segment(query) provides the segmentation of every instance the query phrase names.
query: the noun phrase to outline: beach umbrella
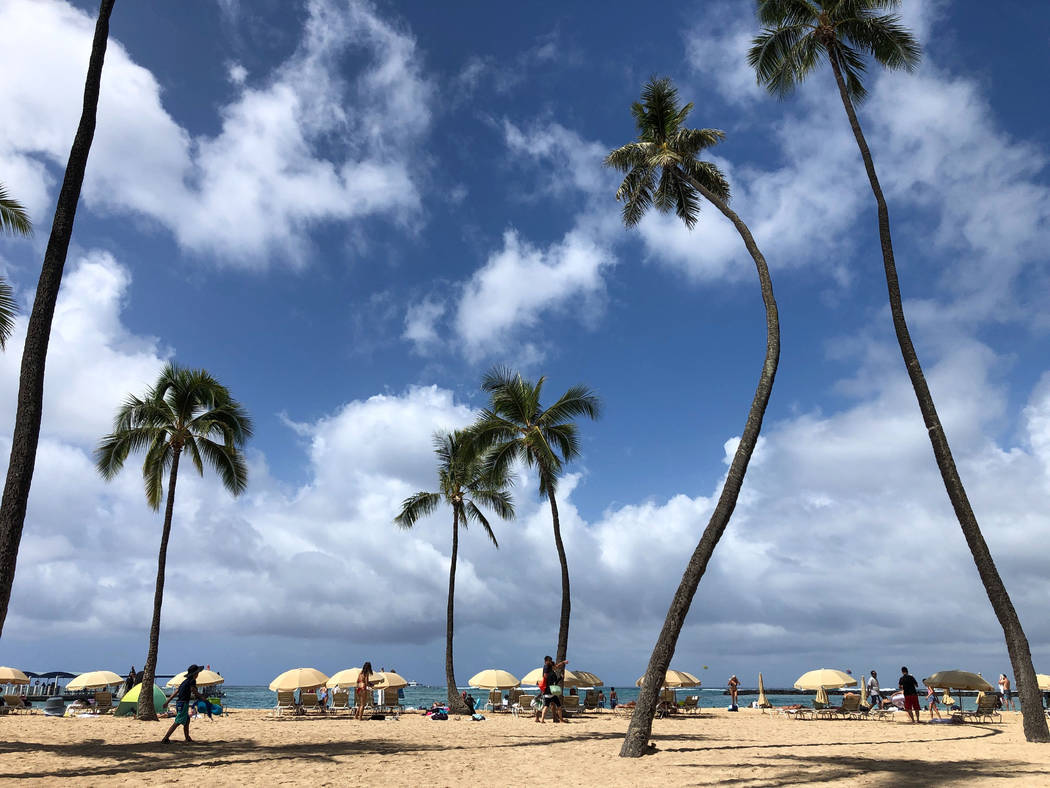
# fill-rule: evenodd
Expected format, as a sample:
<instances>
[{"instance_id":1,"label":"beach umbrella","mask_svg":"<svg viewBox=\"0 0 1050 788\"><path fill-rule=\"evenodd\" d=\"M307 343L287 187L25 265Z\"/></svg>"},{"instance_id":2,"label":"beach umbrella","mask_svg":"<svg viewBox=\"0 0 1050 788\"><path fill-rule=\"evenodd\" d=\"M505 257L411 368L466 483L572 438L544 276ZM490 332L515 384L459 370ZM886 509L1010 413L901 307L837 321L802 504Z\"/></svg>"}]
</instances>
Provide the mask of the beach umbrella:
<instances>
[{"instance_id":1,"label":"beach umbrella","mask_svg":"<svg viewBox=\"0 0 1050 788\"><path fill-rule=\"evenodd\" d=\"M861 674L860 687L860 706L869 706L869 700L867 695L866 684L863 678L863 674Z\"/></svg>"},{"instance_id":2,"label":"beach umbrella","mask_svg":"<svg viewBox=\"0 0 1050 788\"><path fill-rule=\"evenodd\" d=\"M766 698L762 672L758 673L758 697L757 701L760 708L769 708L771 705Z\"/></svg>"},{"instance_id":3,"label":"beach umbrella","mask_svg":"<svg viewBox=\"0 0 1050 788\"><path fill-rule=\"evenodd\" d=\"M794 684L795 689L806 690L833 689L857 684L857 680L852 676L842 671L823 668L822 669L812 670L799 677Z\"/></svg>"},{"instance_id":4,"label":"beach umbrella","mask_svg":"<svg viewBox=\"0 0 1050 788\"><path fill-rule=\"evenodd\" d=\"M939 671L924 679L923 683L927 686L932 686L936 688L948 688L960 690L993 691L993 687L990 683L978 674L960 670Z\"/></svg>"},{"instance_id":5,"label":"beach umbrella","mask_svg":"<svg viewBox=\"0 0 1050 788\"><path fill-rule=\"evenodd\" d=\"M297 689L311 689L325 684L328 679L327 675L313 668L297 668L286 671L275 678L269 685L270 691L293 691Z\"/></svg>"},{"instance_id":6,"label":"beach umbrella","mask_svg":"<svg viewBox=\"0 0 1050 788\"><path fill-rule=\"evenodd\" d=\"M822 686L817 689L815 699L815 703L820 703L826 705L829 703L829 698L826 689Z\"/></svg>"},{"instance_id":7,"label":"beach umbrella","mask_svg":"<svg viewBox=\"0 0 1050 788\"><path fill-rule=\"evenodd\" d=\"M581 683L579 686L586 686L595 687L602 686L604 682L595 674L587 671L582 671L577 669L571 672L579 679Z\"/></svg>"},{"instance_id":8,"label":"beach umbrella","mask_svg":"<svg viewBox=\"0 0 1050 788\"><path fill-rule=\"evenodd\" d=\"M197 676L196 683L198 687L208 687L224 683L225 679L216 672L209 670L201 670ZM186 679L186 672L183 671L170 679L165 686L171 688L178 687Z\"/></svg>"},{"instance_id":9,"label":"beach umbrella","mask_svg":"<svg viewBox=\"0 0 1050 788\"><path fill-rule=\"evenodd\" d=\"M143 685L140 683L134 686L123 696L114 713L114 716L130 716L136 713L140 694ZM158 710L162 710L167 702L167 698L162 690L153 684L154 709Z\"/></svg>"},{"instance_id":10,"label":"beach umbrella","mask_svg":"<svg viewBox=\"0 0 1050 788\"><path fill-rule=\"evenodd\" d=\"M375 685L377 689L398 689L408 685L408 681L395 672L389 671L374 674Z\"/></svg>"},{"instance_id":11,"label":"beach umbrella","mask_svg":"<svg viewBox=\"0 0 1050 788\"><path fill-rule=\"evenodd\" d=\"M1044 674L1037 674L1036 676L1038 688L1043 691L1050 691L1050 675Z\"/></svg>"},{"instance_id":12,"label":"beach umbrella","mask_svg":"<svg viewBox=\"0 0 1050 788\"><path fill-rule=\"evenodd\" d=\"M28 676L23 671L9 667L0 667L0 684L23 685L28 684L30 680Z\"/></svg>"},{"instance_id":13,"label":"beach umbrella","mask_svg":"<svg viewBox=\"0 0 1050 788\"><path fill-rule=\"evenodd\" d=\"M113 672L104 670L100 670L80 674L66 685L66 690L99 689L109 686L123 684L124 678Z\"/></svg>"},{"instance_id":14,"label":"beach umbrella","mask_svg":"<svg viewBox=\"0 0 1050 788\"><path fill-rule=\"evenodd\" d=\"M338 671L327 680L326 685L329 689L338 687L347 688L352 688L356 686L357 679L361 671L361 667L356 667ZM372 680L377 680L374 673Z\"/></svg>"},{"instance_id":15,"label":"beach umbrella","mask_svg":"<svg viewBox=\"0 0 1050 788\"><path fill-rule=\"evenodd\" d=\"M668 688L689 687L697 687L701 685L701 681L697 677L690 673L673 669L669 669L665 674L663 681L660 686ZM636 686L640 687L643 685L645 676L643 674L636 682Z\"/></svg>"},{"instance_id":16,"label":"beach umbrella","mask_svg":"<svg viewBox=\"0 0 1050 788\"><path fill-rule=\"evenodd\" d=\"M519 686L520 681L507 671L496 669L488 669L482 671L470 678L468 684L477 688L493 690L500 690L513 688Z\"/></svg>"}]
</instances>

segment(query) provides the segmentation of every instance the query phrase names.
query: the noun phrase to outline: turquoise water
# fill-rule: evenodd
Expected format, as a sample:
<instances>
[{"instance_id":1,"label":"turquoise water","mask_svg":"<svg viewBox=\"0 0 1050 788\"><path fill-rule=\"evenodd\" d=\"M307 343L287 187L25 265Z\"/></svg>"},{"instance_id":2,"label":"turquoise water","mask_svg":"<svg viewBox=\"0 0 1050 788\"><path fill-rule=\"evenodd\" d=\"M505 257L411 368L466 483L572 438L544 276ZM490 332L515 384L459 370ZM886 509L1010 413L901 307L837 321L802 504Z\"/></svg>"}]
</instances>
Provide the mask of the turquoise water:
<instances>
[{"instance_id":1,"label":"turquoise water","mask_svg":"<svg viewBox=\"0 0 1050 788\"><path fill-rule=\"evenodd\" d=\"M275 707L276 694L264 686L226 686L223 704L235 709L267 709ZM448 691L443 687L405 687L402 703L407 707L429 707L434 701L445 701ZM682 700L691 695L698 695L700 708L727 708L729 700L722 689L682 690L677 692L678 699ZM783 695L767 693L767 698L772 705L780 706L798 703L812 705L813 695ZM633 687L616 687L620 703L636 700L639 689ZM488 691L469 690L481 706L488 699ZM962 701L963 708L969 710L976 708L975 697L963 696ZM754 695L741 695L739 701L741 706L749 706L758 697ZM829 693L832 704L837 705L841 698L841 694ZM607 697L611 688L605 687L604 691ZM925 698L920 699L925 709Z\"/></svg>"}]
</instances>

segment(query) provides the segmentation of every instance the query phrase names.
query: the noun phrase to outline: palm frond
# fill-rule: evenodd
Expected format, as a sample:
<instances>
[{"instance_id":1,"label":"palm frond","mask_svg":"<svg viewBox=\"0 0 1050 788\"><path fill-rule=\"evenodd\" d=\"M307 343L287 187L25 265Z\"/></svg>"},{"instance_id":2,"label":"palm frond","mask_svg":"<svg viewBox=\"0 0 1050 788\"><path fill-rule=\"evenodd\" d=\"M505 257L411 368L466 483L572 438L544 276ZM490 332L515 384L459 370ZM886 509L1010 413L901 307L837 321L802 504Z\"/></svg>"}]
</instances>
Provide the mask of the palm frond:
<instances>
[{"instance_id":1,"label":"palm frond","mask_svg":"<svg viewBox=\"0 0 1050 788\"><path fill-rule=\"evenodd\" d=\"M544 411L538 422L544 426L553 425L569 421L577 417L584 416L593 420L600 418L602 406L600 399L594 391L585 385L577 384L572 386L554 403Z\"/></svg>"},{"instance_id":2,"label":"palm frond","mask_svg":"<svg viewBox=\"0 0 1050 788\"><path fill-rule=\"evenodd\" d=\"M847 95L853 104L861 104L867 96L867 90L864 85L862 77L865 70L864 58L859 53L840 41L829 55L836 60L842 73Z\"/></svg>"},{"instance_id":3,"label":"palm frond","mask_svg":"<svg viewBox=\"0 0 1050 788\"><path fill-rule=\"evenodd\" d=\"M781 0L757 0L757 15L760 23L768 27L779 26L790 24L813 24L819 16L822 10L821 6L828 5L823 0Z\"/></svg>"},{"instance_id":4,"label":"palm frond","mask_svg":"<svg viewBox=\"0 0 1050 788\"><path fill-rule=\"evenodd\" d=\"M467 501L464 506L464 523L467 520L473 520L481 525L484 530L497 549L499 545L491 526L484 514L472 501Z\"/></svg>"},{"instance_id":5,"label":"palm frond","mask_svg":"<svg viewBox=\"0 0 1050 788\"><path fill-rule=\"evenodd\" d=\"M891 14L875 17L865 17L846 19L839 23L838 29L842 37L849 41L856 48L867 52L878 62L889 69L912 71L920 64L922 52L921 47L914 35L901 22L899 15Z\"/></svg>"},{"instance_id":6,"label":"palm frond","mask_svg":"<svg viewBox=\"0 0 1050 788\"><path fill-rule=\"evenodd\" d=\"M807 58L803 57L813 39L808 28L804 25L786 25L776 29L767 29L753 39L752 46L748 53L748 62L755 70L758 83L764 85L769 92L781 99L789 95L802 80L805 74L805 67Z\"/></svg>"},{"instance_id":7,"label":"palm frond","mask_svg":"<svg viewBox=\"0 0 1050 788\"><path fill-rule=\"evenodd\" d=\"M147 450L142 470L147 502L150 507L155 511L159 509L164 495L164 478L169 470L174 458L174 451L164 436L158 436L151 443Z\"/></svg>"},{"instance_id":8,"label":"palm frond","mask_svg":"<svg viewBox=\"0 0 1050 788\"><path fill-rule=\"evenodd\" d=\"M207 438L197 438L192 442L197 445L203 458L218 474L225 488L234 496L238 496L246 489L248 481L247 464L243 454L235 448L211 440Z\"/></svg>"},{"instance_id":9,"label":"palm frond","mask_svg":"<svg viewBox=\"0 0 1050 788\"><path fill-rule=\"evenodd\" d=\"M578 436L578 427L573 423L566 423L553 426L547 430L545 436L549 445L553 446L556 453L560 455L560 459L567 462L579 456L581 448Z\"/></svg>"},{"instance_id":10,"label":"palm frond","mask_svg":"<svg viewBox=\"0 0 1050 788\"><path fill-rule=\"evenodd\" d=\"M0 232L8 233L13 235L30 236L33 231L32 223L24 207L17 201L9 196L4 185L0 183Z\"/></svg>"},{"instance_id":11,"label":"palm frond","mask_svg":"<svg viewBox=\"0 0 1050 788\"><path fill-rule=\"evenodd\" d=\"M711 162L694 160L685 168L688 176L697 184L712 193L724 202L728 204L730 200L730 187L728 181L718 167Z\"/></svg>"},{"instance_id":12,"label":"palm frond","mask_svg":"<svg viewBox=\"0 0 1050 788\"><path fill-rule=\"evenodd\" d=\"M420 519L434 512L441 503L441 495L433 492L419 492L403 501L401 512L395 517L394 522L403 529L409 529Z\"/></svg>"},{"instance_id":13,"label":"palm frond","mask_svg":"<svg viewBox=\"0 0 1050 788\"><path fill-rule=\"evenodd\" d=\"M616 194L616 198L624 203L622 211L622 218L626 227L633 227L639 222L649 207L653 206L652 185L655 169L647 167L638 167L628 172Z\"/></svg>"},{"instance_id":14,"label":"palm frond","mask_svg":"<svg viewBox=\"0 0 1050 788\"><path fill-rule=\"evenodd\" d=\"M18 313L18 307L13 288L6 280L0 277L0 350L6 349L6 342L14 331L15 323L15 318Z\"/></svg>"}]
</instances>

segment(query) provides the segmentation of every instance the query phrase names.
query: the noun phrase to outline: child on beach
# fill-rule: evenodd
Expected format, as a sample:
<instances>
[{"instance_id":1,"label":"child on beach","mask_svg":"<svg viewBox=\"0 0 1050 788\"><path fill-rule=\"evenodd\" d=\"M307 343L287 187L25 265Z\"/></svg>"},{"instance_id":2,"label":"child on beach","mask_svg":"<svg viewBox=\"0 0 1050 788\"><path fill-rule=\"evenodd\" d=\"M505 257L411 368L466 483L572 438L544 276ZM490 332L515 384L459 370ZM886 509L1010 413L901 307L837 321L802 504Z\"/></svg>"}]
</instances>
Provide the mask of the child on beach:
<instances>
[{"instance_id":1,"label":"child on beach","mask_svg":"<svg viewBox=\"0 0 1050 788\"><path fill-rule=\"evenodd\" d=\"M189 731L190 727L190 703L192 696L207 703L207 699L200 694L196 685L197 674L203 669L195 664L188 667L185 679L167 700L167 704L174 700L176 712L174 721L163 738L161 743L168 743L172 734L178 726L183 726L185 741L192 742Z\"/></svg>"}]
</instances>

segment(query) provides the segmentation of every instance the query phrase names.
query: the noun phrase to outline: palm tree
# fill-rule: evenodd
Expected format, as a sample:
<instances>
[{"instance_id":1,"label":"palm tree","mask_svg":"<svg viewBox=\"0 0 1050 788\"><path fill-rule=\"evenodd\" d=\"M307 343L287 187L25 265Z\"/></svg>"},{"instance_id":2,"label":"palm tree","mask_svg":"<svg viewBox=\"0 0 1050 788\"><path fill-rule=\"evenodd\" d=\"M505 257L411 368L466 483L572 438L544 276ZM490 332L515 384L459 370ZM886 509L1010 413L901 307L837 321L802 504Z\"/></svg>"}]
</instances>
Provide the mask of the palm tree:
<instances>
[{"instance_id":1,"label":"palm tree","mask_svg":"<svg viewBox=\"0 0 1050 788\"><path fill-rule=\"evenodd\" d=\"M45 365L51 327L88 157L94 132L103 63L108 40L109 22L114 0L101 0L87 74L81 119L73 142L57 204L51 233L45 253L33 307L28 323L21 365L16 415L9 462L0 510L0 635L7 614L35 463L41 421Z\"/></svg>"},{"instance_id":2,"label":"palm tree","mask_svg":"<svg viewBox=\"0 0 1050 788\"><path fill-rule=\"evenodd\" d=\"M572 419L583 416L597 420L601 409L600 399L587 387L579 384L571 387L553 404L544 410L540 402L545 376L534 384L504 367L495 367L483 377L482 389L490 394L490 403L470 430L480 447L489 452L488 463L494 474L508 473L515 459L538 471L540 494L548 499L551 511L555 544L560 563L562 594L556 662L566 660L571 605L569 575L556 498L557 481L566 463L579 456L580 450L577 426Z\"/></svg>"},{"instance_id":3,"label":"palm tree","mask_svg":"<svg viewBox=\"0 0 1050 788\"><path fill-rule=\"evenodd\" d=\"M148 652L141 677L144 688L152 687L154 681L158 652L167 549L170 535L178 471L182 452L187 452L197 470L203 476L205 463L215 469L227 490L235 496L243 492L247 484L247 466L241 450L252 433L251 420L240 404L232 398L228 389L203 370L191 370L169 362L155 383L142 398L130 396L117 412L113 433L103 438L95 452L96 468L109 481L120 472L130 452L144 449L145 457L142 471L147 502L154 511L158 510L164 494L164 473L168 474L167 498L159 552L153 614ZM143 720L157 720L152 692L144 691L140 696L137 717Z\"/></svg>"},{"instance_id":4,"label":"palm tree","mask_svg":"<svg viewBox=\"0 0 1050 788\"><path fill-rule=\"evenodd\" d=\"M652 79L643 87L642 101L632 104L639 139L611 152L604 163L626 174L615 196L623 202L623 219L628 228L636 225L651 205L663 212L674 211L690 229L696 224L702 196L732 222L754 261L758 275L765 312L767 331L765 358L747 420L718 501L699 542L689 560L648 663L643 685L620 755L626 757L638 757L646 753L659 691L700 580L733 512L760 430L775 378L780 350L778 313L767 264L745 223L728 207L729 185L715 164L697 159L700 152L725 138L719 130L686 128L682 125L693 108L692 102L680 107L677 91L669 79Z\"/></svg>"},{"instance_id":5,"label":"palm tree","mask_svg":"<svg viewBox=\"0 0 1050 788\"><path fill-rule=\"evenodd\" d=\"M765 30L754 40L748 56L760 82L778 97L785 97L826 58L833 72L840 97L859 148L877 206L878 229L894 329L946 489L988 597L1002 627L1022 702L1024 732L1029 741L1048 742L1050 737L1039 694L1028 641L972 510L914 347L905 318L892 244L888 209L855 108L867 95L862 80L867 55L886 68L913 71L922 56L919 44L894 13L879 13L899 6L899 0L758 0L758 17Z\"/></svg>"},{"instance_id":6,"label":"palm tree","mask_svg":"<svg viewBox=\"0 0 1050 788\"><path fill-rule=\"evenodd\" d=\"M478 504L491 509L501 518L510 519L514 517L513 503L507 488L511 481L506 472L491 473L466 433L462 431L435 433L434 446L438 459L439 492L420 492L404 500L401 512L394 520L400 528L409 529L422 517L429 515L444 501L453 511L452 541L447 608L446 643L446 673L449 705L455 713L463 713L467 710L457 690L453 661L454 601L459 532L461 526L465 529L471 520L479 524L498 549L498 542L487 519Z\"/></svg>"},{"instance_id":7,"label":"palm tree","mask_svg":"<svg viewBox=\"0 0 1050 788\"><path fill-rule=\"evenodd\" d=\"M22 205L8 196L4 185L0 182L0 232L29 237L32 233L32 224L27 213ZM6 343L14 330L14 318L18 311L13 289L6 280L0 278L0 350L6 349Z\"/></svg>"}]
</instances>

